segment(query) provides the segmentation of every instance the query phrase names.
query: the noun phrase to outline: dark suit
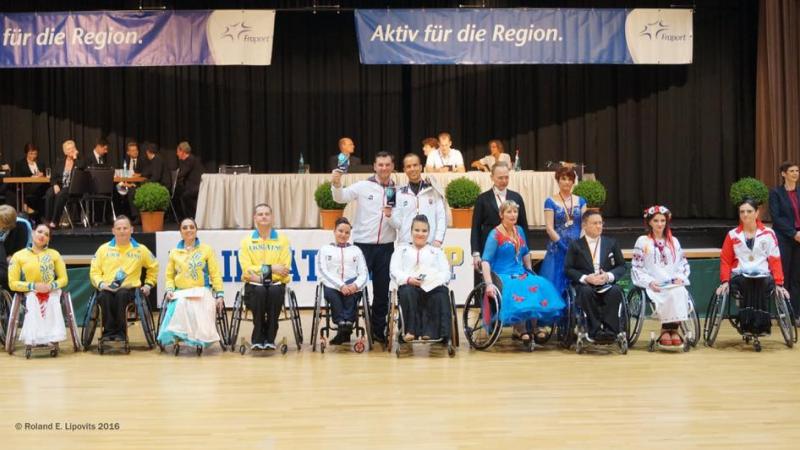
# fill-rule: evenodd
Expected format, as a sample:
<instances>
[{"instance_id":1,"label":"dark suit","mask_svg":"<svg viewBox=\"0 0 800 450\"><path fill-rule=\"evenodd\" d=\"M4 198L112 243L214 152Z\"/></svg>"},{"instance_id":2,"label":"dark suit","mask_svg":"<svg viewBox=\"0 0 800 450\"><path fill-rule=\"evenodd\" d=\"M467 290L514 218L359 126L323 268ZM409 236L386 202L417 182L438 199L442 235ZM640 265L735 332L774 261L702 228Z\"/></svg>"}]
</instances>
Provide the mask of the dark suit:
<instances>
[{"instance_id":1,"label":"dark suit","mask_svg":"<svg viewBox=\"0 0 800 450\"><path fill-rule=\"evenodd\" d=\"M488 235L492 229L500 224L499 209L493 188L478 196L474 207L471 234L471 252L478 252L482 254ZM517 224L525 231L526 242L529 242L528 233L529 233L524 202L519 193L507 189L506 200L515 201L519 206L519 212Z\"/></svg>"},{"instance_id":2,"label":"dark suit","mask_svg":"<svg viewBox=\"0 0 800 450\"><path fill-rule=\"evenodd\" d=\"M598 293L591 285L580 283L581 277L595 272L591 250L585 236L572 242L567 251L565 259L565 273L572 283L576 291L576 304L588 315L588 330L590 337L595 337L601 329L617 334L621 331L618 313L620 304L623 300L623 291L616 283L625 275L627 270L622 252L616 240L601 235L599 253L600 270L611 273L614 278L611 288L602 293Z\"/></svg>"},{"instance_id":3,"label":"dark suit","mask_svg":"<svg viewBox=\"0 0 800 450\"><path fill-rule=\"evenodd\" d=\"M130 158L125 157L125 163L127 164L128 170L132 173L136 173L141 174L143 169L147 163L147 158L140 155L135 161Z\"/></svg>"},{"instance_id":4,"label":"dark suit","mask_svg":"<svg viewBox=\"0 0 800 450\"><path fill-rule=\"evenodd\" d=\"M194 217L196 211L197 199L202 175L204 171L202 164L198 158L191 154L184 160L179 160L176 188L174 198L179 199L182 207L182 214L181 218L190 217Z\"/></svg>"},{"instance_id":5,"label":"dark suit","mask_svg":"<svg viewBox=\"0 0 800 450\"><path fill-rule=\"evenodd\" d=\"M42 199L48 188L46 184L29 184L24 187L25 198L23 202L40 214L44 205ZM12 168L12 174L16 177L30 177L36 174L29 169L26 157L15 162ZM46 167L44 163L37 159L37 168L42 174L46 173ZM21 205L17 205L17 209L21 210Z\"/></svg>"},{"instance_id":6,"label":"dark suit","mask_svg":"<svg viewBox=\"0 0 800 450\"><path fill-rule=\"evenodd\" d=\"M769 194L769 209L773 220L772 227L777 235L784 275L784 286L788 289L795 315L800 314L800 244L793 239L798 230L795 224L794 208L785 187L781 185L771 190Z\"/></svg>"},{"instance_id":7,"label":"dark suit","mask_svg":"<svg viewBox=\"0 0 800 450\"><path fill-rule=\"evenodd\" d=\"M330 157L328 163L328 171L332 171L338 167L338 154L337 154ZM352 155L349 158L350 162L350 166L362 165L360 158Z\"/></svg>"},{"instance_id":8,"label":"dark suit","mask_svg":"<svg viewBox=\"0 0 800 450\"><path fill-rule=\"evenodd\" d=\"M160 183L171 191L172 187L172 183L170 170L168 169L160 155L156 154L151 160L147 160L147 163L143 165L141 174L150 181Z\"/></svg>"},{"instance_id":9,"label":"dark suit","mask_svg":"<svg viewBox=\"0 0 800 450\"><path fill-rule=\"evenodd\" d=\"M93 150L89 152L87 157L88 167L110 167L110 164L108 162L108 154L103 155L98 158L95 155Z\"/></svg>"}]
</instances>

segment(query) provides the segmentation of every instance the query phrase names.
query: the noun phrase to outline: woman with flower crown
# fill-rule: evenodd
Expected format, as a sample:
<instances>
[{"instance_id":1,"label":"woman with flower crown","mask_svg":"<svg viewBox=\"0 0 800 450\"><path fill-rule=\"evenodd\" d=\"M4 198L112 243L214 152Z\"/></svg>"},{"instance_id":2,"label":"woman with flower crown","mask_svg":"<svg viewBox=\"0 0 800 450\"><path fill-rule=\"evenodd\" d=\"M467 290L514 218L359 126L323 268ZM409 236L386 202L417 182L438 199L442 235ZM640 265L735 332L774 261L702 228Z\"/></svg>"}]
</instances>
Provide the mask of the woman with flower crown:
<instances>
[{"instance_id":1,"label":"woman with flower crown","mask_svg":"<svg viewBox=\"0 0 800 450\"><path fill-rule=\"evenodd\" d=\"M683 339L678 332L680 323L688 319L689 293L685 286L689 285L690 266L683 253L679 242L672 234L670 227L671 213L666 207L656 205L645 210L644 216L647 233L638 238L634 247L631 276L633 283L646 291L648 297L653 303L655 311L654 316L661 320L661 332L658 343L663 346L677 346L682 344Z\"/></svg>"}]
</instances>

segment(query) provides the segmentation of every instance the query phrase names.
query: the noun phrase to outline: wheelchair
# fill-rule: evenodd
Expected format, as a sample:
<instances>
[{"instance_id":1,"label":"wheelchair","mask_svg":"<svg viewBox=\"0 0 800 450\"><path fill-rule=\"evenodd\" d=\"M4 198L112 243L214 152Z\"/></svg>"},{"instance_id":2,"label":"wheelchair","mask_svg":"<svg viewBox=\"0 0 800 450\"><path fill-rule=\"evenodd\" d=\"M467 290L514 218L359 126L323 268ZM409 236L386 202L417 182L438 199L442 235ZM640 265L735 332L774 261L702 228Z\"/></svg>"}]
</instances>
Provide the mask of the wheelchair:
<instances>
[{"instance_id":1,"label":"wheelchair","mask_svg":"<svg viewBox=\"0 0 800 450\"><path fill-rule=\"evenodd\" d=\"M492 279L495 286L495 298L485 294L487 285L483 281L472 290L465 301L463 314L462 318L464 333L471 347L477 350L485 350L491 348L498 340L501 334L503 325L498 318L502 303L502 281L492 272ZM523 345L526 351L532 352L537 345L543 345L550 340L554 333L558 335L558 330L564 327L557 324L565 319L563 317L546 329L546 336L542 338L537 338L529 322L527 327L533 338Z\"/></svg>"},{"instance_id":2,"label":"wheelchair","mask_svg":"<svg viewBox=\"0 0 800 450\"><path fill-rule=\"evenodd\" d=\"M284 302L281 315L284 316L278 318L279 323L287 321L291 322L295 343L298 351L302 350L303 338L303 334L297 299L295 294L290 287L286 285ZM252 321L252 317L248 318L249 311L244 302L244 285L238 293L237 292L232 311L228 344L229 351L235 351L240 328L242 321ZM281 354L286 354L288 350L288 341L286 336L282 337L278 346ZM243 337L238 348L240 354L244 355L250 347L250 343Z\"/></svg>"},{"instance_id":3,"label":"wheelchair","mask_svg":"<svg viewBox=\"0 0 800 450\"><path fill-rule=\"evenodd\" d=\"M1 341L4 345L6 341L6 331L8 327L8 321L9 313L13 300L11 293L4 289L0 287L0 343Z\"/></svg>"},{"instance_id":4,"label":"wheelchair","mask_svg":"<svg viewBox=\"0 0 800 450\"><path fill-rule=\"evenodd\" d=\"M323 355L329 344L328 342L331 332L338 332L338 328L331 318L331 309L327 301L324 297L324 285L320 282L316 288L310 342L312 352L316 352L318 347ZM356 340L351 347L357 354L372 350L373 344L371 318L371 312L367 287L365 286L360 292L356 301L356 322L353 330L356 335Z\"/></svg>"},{"instance_id":5,"label":"wheelchair","mask_svg":"<svg viewBox=\"0 0 800 450\"><path fill-rule=\"evenodd\" d=\"M10 306L7 310L7 326L5 332L5 348L9 355L13 355L15 350L18 331L22 327L26 311L25 296L18 292L13 298ZM80 351L82 347L76 321L70 294L66 290L62 290L60 302L65 325L71 336L74 350L76 352ZM26 359L30 359L34 349L42 349L49 351L50 357L55 357L59 354L60 350L58 341L53 343L40 345L26 345L25 350L25 355ZM7 303L4 297L0 302Z\"/></svg>"},{"instance_id":6,"label":"wheelchair","mask_svg":"<svg viewBox=\"0 0 800 450\"><path fill-rule=\"evenodd\" d=\"M405 333L402 308L399 302L397 285L390 290L390 301L387 322L387 332L386 336L387 344L387 351L394 351L397 358L401 358L401 350L403 346L411 346L414 344L423 344L427 345L436 344L441 344L446 347L448 356L452 358L456 355L456 350L459 345L458 324L454 294L452 290L448 288L448 300L451 318L450 337L448 340L441 339L431 340L416 340L406 341L402 338Z\"/></svg>"},{"instance_id":7,"label":"wheelchair","mask_svg":"<svg viewBox=\"0 0 800 450\"><path fill-rule=\"evenodd\" d=\"M647 296L645 288L633 287L628 293L625 300L629 314L628 339L628 348L633 347L641 335L644 323L647 317L655 312L654 302ZM653 352L657 349L689 351L698 344L701 330L699 318L697 314L694 301L690 293L688 301L688 317L686 321L681 321L679 326L685 342L680 346L662 346L656 338L655 332L651 332L648 347L648 352Z\"/></svg>"},{"instance_id":8,"label":"wheelchair","mask_svg":"<svg viewBox=\"0 0 800 450\"><path fill-rule=\"evenodd\" d=\"M718 295L714 292L709 303L704 323L703 335L706 346L713 347L723 322L726 318L741 336L744 342L748 345L752 342L755 351L759 352L763 349L759 337L767 336L771 333L753 333L742 326L738 312L734 314L731 310L730 291L726 294ZM792 348L797 341L797 325L791 302L783 297L775 287L769 294L766 304L767 311L777 322L787 347ZM771 311L770 303L774 305L775 311Z\"/></svg>"},{"instance_id":9,"label":"wheelchair","mask_svg":"<svg viewBox=\"0 0 800 450\"><path fill-rule=\"evenodd\" d=\"M588 330L588 316L577 304L575 287L570 285L567 293L568 313L560 328L562 344L566 349L574 345L577 354L583 354L586 350L596 347L607 347L616 346L620 354L626 355L629 347L630 323L630 316L624 296L618 308L619 331L613 340L597 340L590 336Z\"/></svg>"},{"instance_id":10,"label":"wheelchair","mask_svg":"<svg viewBox=\"0 0 800 450\"><path fill-rule=\"evenodd\" d=\"M155 324L148 301L141 293L140 289L136 287L133 301L126 306L126 318L128 326L137 321L141 325L148 349L152 349L156 346L155 331ZM101 309L97 298L98 292L94 291L89 301L83 322L84 326L81 338L84 351L88 351L94 337L98 324L100 324L102 332ZM124 353L129 354L131 349L126 326L125 338L121 341L111 340L102 337L98 339L98 351L100 355L105 354L106 350L110 350L117 346L121 346Z\"/></svg>"},{"instance_id":11,"label":"wheelchair","mask_svg":"<svg viewBox=\"0 0 800 450\"><path fill-rule=\"evenodd\" d=\"M226 312L223 308L222 312L218 310L216 312L215 326L220 337L219 344L224 353L228 348L226 344L229 338L229 328L228 317ZM161 353L166 352L166 346L158 340L159 332L163 326L163 323L166 316L166 306L167 300L166 295L162 298L160 316L155 329L156 343ZM175 357L179 356L182 342L180 339L177 339L173 346L173 353ZM195 346L195 350L198 357L202 355L204 348L203 346Z\"/></svg>"}]
</instances>

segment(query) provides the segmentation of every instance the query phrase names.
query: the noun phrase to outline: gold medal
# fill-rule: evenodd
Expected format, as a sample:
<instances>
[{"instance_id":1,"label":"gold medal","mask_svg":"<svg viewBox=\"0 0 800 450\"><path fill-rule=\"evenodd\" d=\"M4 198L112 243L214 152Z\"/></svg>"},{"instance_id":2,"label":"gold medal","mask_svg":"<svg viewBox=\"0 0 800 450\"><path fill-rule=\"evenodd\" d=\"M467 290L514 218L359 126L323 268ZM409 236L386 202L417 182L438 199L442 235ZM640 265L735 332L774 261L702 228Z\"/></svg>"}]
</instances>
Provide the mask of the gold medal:
<instances>
[{"instance_id":1,"label":"gold medal","mask_svg":"<svg viewBox=\"0 0 800 450\"><path fill-rule=\"evenodd\" d=\"M750 255L752 256L749 256L748 260L751 262L754 261L755 257L754 259L754 256Z\"/></svg>"},{"instance_id":2,"label":"gold medal","mask_svg":"<svg viewBox=\"0 0 800 450\"><path fill-rule=\"evenodd\" d=\"M567 227L571 227L573 225L573 221L571 220L569 220L565 222L565 226Z\"/></svg>"}]
</instances>

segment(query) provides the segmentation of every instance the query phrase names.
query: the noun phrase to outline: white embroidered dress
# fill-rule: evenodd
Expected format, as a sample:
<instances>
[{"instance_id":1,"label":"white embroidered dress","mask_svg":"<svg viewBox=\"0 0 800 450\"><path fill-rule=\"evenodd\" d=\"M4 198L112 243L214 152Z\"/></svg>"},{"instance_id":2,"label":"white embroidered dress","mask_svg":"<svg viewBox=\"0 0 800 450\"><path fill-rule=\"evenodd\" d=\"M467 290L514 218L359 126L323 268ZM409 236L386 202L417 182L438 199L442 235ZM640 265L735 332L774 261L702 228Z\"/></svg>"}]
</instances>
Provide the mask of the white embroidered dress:
<instances>
[{"instance_id":1,"label":"white embroidered dress","mask_svg":"<svg viewBox=\"0 0 800 450\"><path fill-rule=\"evenodd\" d=\"M690 268L677 239L672 237L674 252L664 240L655 240L645 235L638 238L635 245L632 262L632 280L635 285L646 290L648 296L653 302L655 306L654 318L660 319L662 323L668 323L684 321L688 319L689 299L689 294L685 286L689 285ZM654 281L661 286L660 292L653 291L649 284ZM684 286L676 285L672 282L676 279L682 280Z\"/></svg>"}]
</instances>

